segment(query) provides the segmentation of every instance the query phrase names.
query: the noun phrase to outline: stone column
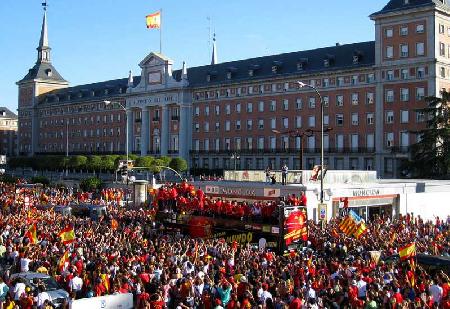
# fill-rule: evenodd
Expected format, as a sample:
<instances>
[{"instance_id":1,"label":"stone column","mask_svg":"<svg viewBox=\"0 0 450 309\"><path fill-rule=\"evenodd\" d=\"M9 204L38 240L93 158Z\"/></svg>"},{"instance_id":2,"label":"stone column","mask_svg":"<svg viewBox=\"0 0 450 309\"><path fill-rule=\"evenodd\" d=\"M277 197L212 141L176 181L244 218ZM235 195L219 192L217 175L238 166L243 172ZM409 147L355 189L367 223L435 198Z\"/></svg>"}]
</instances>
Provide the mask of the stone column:
<instances>
[{"instance_id":1,"label":"stone column","mask_svg":"<svg viewBox=\"0 0 450 309\"><path fill-rule=\"evenodd\" d=\"M189 147L188 142L191 137L189 137L188 130L189 126L188 122L189 110L189 106L185 105L180 105L179 132L179 156L183 158L188 162L189 162Z\"/></svg>"},{"instance_id":2,"label":"stone column","mask_svg":"<svg viewBox=\"0 0 450 309\"><path fill-rule=\"evenodd\" d=\"M150 129L149 124L149 111L148 107L144 107L143 109L142 107L142 113L141 134L141 156L143 156L147 155L149 148L149 133Z\"/></svg>"},{"instance_id":3,"label":"stone column","mask_svg":"<svg viewBox=\"0 0 450 309\"><path fill-rule=\"evenodd\" d=\"M169 142L169 134L170 136L169 127L169 110L168 108L165 104L161 109L161 122L162 120L161 127L161 136L160 134L161 142L161 153L160 151L161 156L164 156L168 154Z\"/></svg>"},{"instance_id":4,"label":"stone column","mask_svg":"<svg viewBox=\"0 0 450 309\"><path fill-rule=\"evenodd\" d=\"M126 133L128 137L128 145L125 147L128 147L128 151L130 154L132 153L134 149L133 144L134 146L134 121L133 116L134 114L132 110L131 109L127 109L126 112ZM125 148L125 152L127 152L127 148Z\"/></svg>"}]
</instances>

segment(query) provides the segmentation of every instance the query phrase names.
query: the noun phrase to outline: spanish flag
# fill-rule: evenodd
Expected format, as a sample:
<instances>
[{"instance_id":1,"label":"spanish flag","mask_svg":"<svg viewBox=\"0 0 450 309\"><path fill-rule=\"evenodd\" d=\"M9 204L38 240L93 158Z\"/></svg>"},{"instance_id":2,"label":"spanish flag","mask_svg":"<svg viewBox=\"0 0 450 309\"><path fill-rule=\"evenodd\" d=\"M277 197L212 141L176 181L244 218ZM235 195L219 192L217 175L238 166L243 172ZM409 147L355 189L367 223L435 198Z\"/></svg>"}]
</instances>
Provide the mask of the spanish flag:
<instances>
[{"instance_id":1,"label":"spanish flag","mask_svg":"<svg viewBox=\"0 0 450 309\"><path fill-rule=\"evenodd\" d=\"M415 243L412 243L400 248L399 252L400 260L406 260L416 255L416 250Z\"/></svg>"},{"instance_id":2,"label":"spanish flag","mask_svg":"<svg viewBox=\"0 0 450 309\"><path fill-rule=\"evenodd\" d=\"M31 244L36 244L38 240L37 237L37 229L36 224L32 224L29 228L27 232L23 235L29 239Z\"/></svg>"},{"instance_id":3,"label":"spanish flag","mask_svg":"<svg viewBox=\"0 0 450 309\"><path fill-rule=\"evenodd\" d=\"M59 233L59 237L60 237L63 244L68 244L72 243L75 239L75 235L73 227L69 225L65 228Z\"/></svg>"},{"instance_id":4,"label":"spanish flag","mask_svg":"<svg viewBox=\"0 0 450 309\"><path fill-rule=\"evenodd\" d=\"M161 12L159 11L157 12L146 16L146 22L147 28L152 29L160 29L161 25Z\"/></svg>"},{"instance_id":5,"label":"spanish flag","mask_svg":"<svg viewBox=\"0 0 450 309\"><path fill-rule=\"evenodd\" d=\"M62 257L60 259L58 265L58 267L61 272L63 271L65 267L65 263L68 262L69 262L69 254L68 250L66 250Z\"/></svg>"},{"instance_id":6,"label":"spanish flag","mask_svg":"<svg viewBox=\"0 0 450 309\"><path fill-rule=\"evenodd\" d=\"M118 226L118 221L116 219L112 219L111 222L111 228L112 230L116 230Z\"/></svg>"}]
</instances>

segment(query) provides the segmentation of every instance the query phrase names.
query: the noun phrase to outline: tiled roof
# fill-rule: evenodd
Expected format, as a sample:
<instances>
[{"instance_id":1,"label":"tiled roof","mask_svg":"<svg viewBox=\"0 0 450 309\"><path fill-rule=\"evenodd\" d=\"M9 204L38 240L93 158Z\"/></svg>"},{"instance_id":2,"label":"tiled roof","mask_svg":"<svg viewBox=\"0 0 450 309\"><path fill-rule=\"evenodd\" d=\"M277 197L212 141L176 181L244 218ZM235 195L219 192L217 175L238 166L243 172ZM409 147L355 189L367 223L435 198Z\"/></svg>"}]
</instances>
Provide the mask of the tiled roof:
<instances>
[{"instance_id":1,"label":"tiled roof","mask_svg":"<svg viewBox=\"0 0 450 309\"><path fill-rule=\"evenodd\" d=\"M54 81L66 82L64 79L57 71L52 65L51 63L43 62L39 62L35 64L35 66L31 69L30 69L26 76L17 83L19 83L30 80L39 79L49 80Z\"/></svg>"},{"instance_id":2,"label":"tiled roof","mask_svg":"<svg viewBox=\"0 0 450 309\"><path fill-rule=\"evenodd\" d=\"M80 85L61 89L55 90L44 95L41 99L41 104L53 104L57 103L94 100L104 99L121 94L126 93L128 78L121 78L123 79L110 80L96 83ZM133 82L135 87L140 81L140 76L135 76ZM94 92L94 97L91 93ZM105 90L109 90L106 93Z\"/></svg>"},{"instance_id":3,"label":"tiled roof","mask_svg":"<svg viewBox=\"0 0 450 309\"><path fill-rule=\"evenodd\" d=\"M371 66L375 64L375 41L365 42L328 47L311 50L301 51L241 60L198 67L193 67L188 69L188 78L190 87L206 86L220 83L259 79L298 74L304 74ZM324 65L325 59L329 59L329 67ZM354 55L358 55L358 62L354 62ZM253 70L253 76L249 76L249 70ZM210 75L210 82L207 81L207 75ZM300 62L302 66L300 71L298 65ZM230 71L231 79L227 76Z\"/></svg>"},{"instance_id":4,"label":"tiled roof","mask_svg":"<svg viewBox=\"0 0 450 309\"><path fill-rule=\"evenodd\" d=\"M405 0L390 0L383 9L379 11L372 14L371 16L375 16L387 13L404 10L408 9L424 7L429 6L435 6L446 10L450 10L450 5L446 2L449 0L410 0L405 3Z\"/></svg>"},{"instance_id":5,"label":"tiled roof","mask_svg":"<svg viewBox=\"0 0 450 309\"><path fill-rule=\"evenodd\" d=\"M15 114L6 107L0 107L0 118L11 118L16 119L18 118L16 114Z\"/></svg>"}]
</instances>

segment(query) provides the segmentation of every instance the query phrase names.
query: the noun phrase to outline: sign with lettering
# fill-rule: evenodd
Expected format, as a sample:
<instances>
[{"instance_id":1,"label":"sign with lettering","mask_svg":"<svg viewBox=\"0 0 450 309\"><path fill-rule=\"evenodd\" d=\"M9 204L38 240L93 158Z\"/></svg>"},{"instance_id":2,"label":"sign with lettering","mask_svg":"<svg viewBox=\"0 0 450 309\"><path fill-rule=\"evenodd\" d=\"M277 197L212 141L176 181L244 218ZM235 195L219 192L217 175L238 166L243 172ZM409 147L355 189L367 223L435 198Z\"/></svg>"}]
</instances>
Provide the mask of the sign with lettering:
<instances>
[{"instance_id":1,"label":"sign with lettering","mask_svg":"<svg viewBox=\"0 0 450 309\"><path fill-rule=\"evenodd\" d=\"M356 189L352 191L352 195L355 197L370 196L375 196L380 194L380 190L378 189Z\"/></svg>"},{"instance_id":2,"label":"sign with lettering","mask_svg":"<svg viewBox=\"0 0 450 309\"><path fill-rule=\"evenodd\" d=\"M267 197L280 197L280 189L270 188L264 188L264 196Z\"/></svg>"}]
</instances>

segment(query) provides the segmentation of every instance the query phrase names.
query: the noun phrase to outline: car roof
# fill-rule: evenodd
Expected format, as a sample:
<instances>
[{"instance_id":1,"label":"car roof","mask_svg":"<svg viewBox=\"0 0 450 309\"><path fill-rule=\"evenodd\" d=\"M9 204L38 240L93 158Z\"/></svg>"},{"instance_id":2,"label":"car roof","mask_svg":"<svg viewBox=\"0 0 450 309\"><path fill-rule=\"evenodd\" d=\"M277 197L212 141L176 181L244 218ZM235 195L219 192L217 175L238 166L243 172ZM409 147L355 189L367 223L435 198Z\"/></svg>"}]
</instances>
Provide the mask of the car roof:
<instances>
[{"instance_id":1,"label":"car roof","mask_svg":"<svg viewBox=\"0 0 450 309\"><path fill-rule=\"evenodd\" d=\"M17 278L34 279L43 279L50 278L50 276L46 274L34 272L21 272L23 273L18 273L11 275L12 280L13 279Z\"/></svg>"}]
</instances>

